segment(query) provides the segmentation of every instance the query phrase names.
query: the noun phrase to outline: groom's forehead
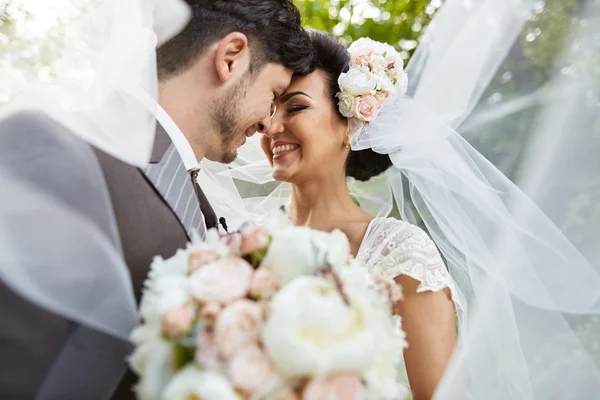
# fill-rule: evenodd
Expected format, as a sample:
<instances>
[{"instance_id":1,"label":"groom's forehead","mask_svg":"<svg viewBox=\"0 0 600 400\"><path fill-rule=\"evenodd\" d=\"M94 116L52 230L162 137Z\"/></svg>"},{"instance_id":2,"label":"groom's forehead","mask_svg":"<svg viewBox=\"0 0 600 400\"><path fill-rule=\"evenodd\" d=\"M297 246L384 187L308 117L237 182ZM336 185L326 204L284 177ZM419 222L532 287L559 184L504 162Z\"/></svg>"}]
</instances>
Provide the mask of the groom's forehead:
<instances>
[{"instance_id":1,"label":"groom's forehead","mask_svg":"<svg viewBox=\"0 0 600 400\"><path fill-rule=\"evenodd\" d=\"M264 78L260 80L264 83L269 82L271 89L275 91L280 95L287 89L290 83L292 76L293 72L282 65L278 64L271 63L266 66L262 72L263 77Z\"/></svg>"}]
</instances>

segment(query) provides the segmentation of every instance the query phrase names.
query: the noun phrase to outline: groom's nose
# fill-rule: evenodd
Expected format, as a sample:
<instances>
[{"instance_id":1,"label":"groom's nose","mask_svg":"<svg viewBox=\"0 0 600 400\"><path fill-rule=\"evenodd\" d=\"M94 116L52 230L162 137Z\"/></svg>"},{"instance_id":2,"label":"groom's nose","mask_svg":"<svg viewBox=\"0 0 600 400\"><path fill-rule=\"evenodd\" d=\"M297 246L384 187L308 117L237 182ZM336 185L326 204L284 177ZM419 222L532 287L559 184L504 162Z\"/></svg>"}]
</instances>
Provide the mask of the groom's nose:
<instances>
[{"instance_id":1,"label":"groom's nose","mask_svg":"<svg viewBox=\"0 0 600 400\"><path fill-rule=\"evenodd\" d=\"M258 125L258 132L263 134L269 131L271 127L271 119L272 118L268 117L260 121Z\"/></svg>"}]
</instances>

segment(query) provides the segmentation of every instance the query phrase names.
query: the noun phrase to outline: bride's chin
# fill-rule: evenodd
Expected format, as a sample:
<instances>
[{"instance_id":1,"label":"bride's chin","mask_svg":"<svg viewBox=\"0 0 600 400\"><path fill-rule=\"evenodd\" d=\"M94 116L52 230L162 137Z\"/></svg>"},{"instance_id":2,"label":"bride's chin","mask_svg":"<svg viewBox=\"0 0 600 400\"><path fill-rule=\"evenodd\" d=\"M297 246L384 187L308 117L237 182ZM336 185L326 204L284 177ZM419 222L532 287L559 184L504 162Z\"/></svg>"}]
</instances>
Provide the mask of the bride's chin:
<instances>
[{"instance_id":1,"label":"bride's chin","mask_svg":"<svg viewBox=\"0 0 600 400\"><path fill-rule=\"evenodd\" d=\"M289 173L292 171L288 171L288 168L275 168L272 175L274 180L280 182L289 182L292 174Z\"/></svg>"}]
</instances>

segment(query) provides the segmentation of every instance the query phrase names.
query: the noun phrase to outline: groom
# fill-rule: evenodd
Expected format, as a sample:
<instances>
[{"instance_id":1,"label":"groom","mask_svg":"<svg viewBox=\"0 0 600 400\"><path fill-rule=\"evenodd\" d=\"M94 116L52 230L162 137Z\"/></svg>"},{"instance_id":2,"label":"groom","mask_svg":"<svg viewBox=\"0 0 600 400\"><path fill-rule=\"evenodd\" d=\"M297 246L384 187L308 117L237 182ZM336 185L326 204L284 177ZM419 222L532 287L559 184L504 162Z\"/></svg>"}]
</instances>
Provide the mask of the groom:
<instances>
[{"instance_id":1,"label":"groom","mask_svg":"<svg viewBox=\"0 0 600 400\"><path fill-rule=\"evenodd\" d=\"M291 0L187 0L193 10L192 20L182 32L158 49L159 103L180 130L158 128L150 165L143 170L130 166L96 148L91 148L102 170L114 212L124 255L138 302L150 263L155 255L169 257L185 245L193 229L202 233L218 224L218 219L196 181L199 161L204 159L226 163L235 160L238 147L255 132L269 130L274 100L286 90L293 73L305 74L312 69L312 52L308 36L301 28L299 14ZM122 380L129 346L113 338L52 313L30 302L0 281L0 399L131 399L134 380L129 371ZM75 147L92 147L72 135L67 129L41 114L23 113L0 123L0 145L12 150L16 158L26 160L31 175L24 178L43 186L43 174L58 174L53 161L44 156L44 146L48 146L48 154L63 154L60 165L71 158ZM77 198L68 197L59 186L48 189L56 197L79 210L89 210L91 205L77 205ZM79 182L71 175L64 187L91 186L90 182ZM82 167L72 164L74 170Z\"/></svg>"}]
</instances>

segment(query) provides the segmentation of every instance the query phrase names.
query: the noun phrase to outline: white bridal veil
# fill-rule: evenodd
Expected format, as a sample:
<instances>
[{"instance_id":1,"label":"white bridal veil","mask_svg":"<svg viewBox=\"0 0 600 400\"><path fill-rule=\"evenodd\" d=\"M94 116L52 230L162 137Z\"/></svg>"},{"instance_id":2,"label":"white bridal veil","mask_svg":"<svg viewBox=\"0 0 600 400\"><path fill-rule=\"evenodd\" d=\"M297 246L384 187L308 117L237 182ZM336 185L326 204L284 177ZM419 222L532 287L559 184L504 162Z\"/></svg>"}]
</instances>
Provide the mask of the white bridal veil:
<instances>
[{"instance_id":1,"label":"white bridal veil","mask_svg":"<svg viewBox=\"0 0 600 400\"><path fill-rule=\"evenodd\" d=\"M89 146L82 145L82 140L130 164L144 166L149 159L154 141L157 88L158 84L155 57L155 45L167 40L184 27L190 15L189 7L180 0L9 0L0 10L0 102L0 181L3 185L0 200L0 279L12 290L44 308L124 340L138 321L135 299L128 271L123 259L118 232L107 188L99 166ZM50 133L66 128L70 135L57 136ZM154 105L137 101L142 96L154 99Z\"/></svg>"},{"instance_id":2,"label":"white bridal veil","mask_svg":"<svg viewBox=\"0 0 600 400\"><path fill-rule=\"evenodd\" d=\"M517 40L531 41L544 34L536 24L546 4L535 0L447 0L429 26L407 68L410 81L408 95L388 101L379 116L352 144L353 151L368 148L390 156L394 166L383 176L364 184L351 182L351 190L362 206L376 215L386 216L396 207L403 219L424 225L440 249L466 303L467 312L461 323L461 343L435 396L440 399L543 399L590 398L600 394L600 263L595 226L569 227L562 224L565 207L574 207L567 199L577 193L581 210L594 201L592 184L598 146L599 53L599 2L579 1L575 13L581 17L577 24L567 25L564 34L555 39L565 46L562 56L552 60L552 79L541 79L537 85L523 78L532 79L526 70L538 61L535 54L526 58L515 44ZM222 193L208 199L223 208L219 212L233 220L260 215L289 201L289 187L272 182L270 169L255 139L242 148L238 162L230 168L204 163L203 184L211 188L216 181ZM516 154L524 160L515 179L528 191L528 196L471 145L505 139L528 145L528 151ZM512 80L516 95L503 103L501 82ZM582 210L576 219L584 224L590 217Z\"/></svg>"}]
</instances>

